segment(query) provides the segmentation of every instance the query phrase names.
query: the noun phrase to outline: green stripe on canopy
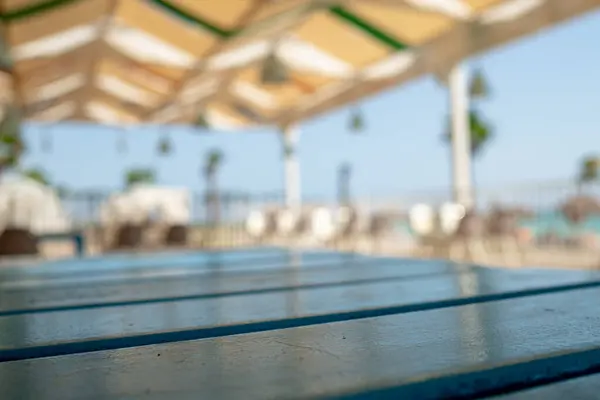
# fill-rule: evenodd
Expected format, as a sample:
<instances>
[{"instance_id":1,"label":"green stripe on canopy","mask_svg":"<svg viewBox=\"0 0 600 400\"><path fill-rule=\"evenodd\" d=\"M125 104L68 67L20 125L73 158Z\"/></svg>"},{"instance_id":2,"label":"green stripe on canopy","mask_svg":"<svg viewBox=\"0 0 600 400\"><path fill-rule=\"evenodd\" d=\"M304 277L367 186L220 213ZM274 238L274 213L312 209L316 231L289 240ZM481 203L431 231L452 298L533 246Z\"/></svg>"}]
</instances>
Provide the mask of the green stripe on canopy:
<instances>
[{"instance_id":1,"label":"green stripe on canopy","mask_svg":"<svg viewBox=\"0 0 600 400\"><path fill-rule=\"evenodd\" d=\"M344 8L339 6L334 6L329 8L330 12L340 19L341 19L380 42L393 50L398 51L407 49L409 46L406 44L401 42L392 36L386 33L380 29L374 26L367 21Z\"/></svg>"}]
</instances>

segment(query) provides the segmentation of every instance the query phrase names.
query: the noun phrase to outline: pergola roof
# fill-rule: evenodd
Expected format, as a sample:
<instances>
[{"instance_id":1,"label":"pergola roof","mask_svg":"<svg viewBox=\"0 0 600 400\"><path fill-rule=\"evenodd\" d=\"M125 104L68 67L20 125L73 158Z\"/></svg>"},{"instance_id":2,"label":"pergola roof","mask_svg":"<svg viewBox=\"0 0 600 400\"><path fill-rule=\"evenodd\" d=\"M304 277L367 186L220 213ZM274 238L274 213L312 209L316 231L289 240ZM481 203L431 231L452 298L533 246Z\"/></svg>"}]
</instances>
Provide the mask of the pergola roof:
<instances>
[{"instance_id":1,"label":"pergola roof","mask_svg":"<svg viewBox=\"0 0 600 400\"><path fill-rule=\"evenodd\" d=\"M442 73L459 60L591 10L600 5L599 0L262 0L0 0L5 43L13 60L16 98L24 107L26 117L35 121L88 120L104 123L188 123L194 121L201 109L211 124L219 128L233 128L251 125L285 124L311 117L427 73ZM290 80L276 86L262 84L260 78L261 62L270 54L276 54L290 69Z\"/></svg>"}]
</instances>

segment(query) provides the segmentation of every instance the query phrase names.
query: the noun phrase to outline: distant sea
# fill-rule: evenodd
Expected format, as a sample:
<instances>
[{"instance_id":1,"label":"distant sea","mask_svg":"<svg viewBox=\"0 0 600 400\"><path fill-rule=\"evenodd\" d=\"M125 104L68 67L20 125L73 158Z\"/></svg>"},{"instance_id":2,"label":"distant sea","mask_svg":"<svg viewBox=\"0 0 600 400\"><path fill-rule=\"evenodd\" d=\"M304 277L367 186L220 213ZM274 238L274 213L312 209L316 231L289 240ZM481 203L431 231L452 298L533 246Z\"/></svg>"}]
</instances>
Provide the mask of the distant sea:
<instances>
[{"instance_id":1,"label":"distant sea","mask_svg":"<svg viewBox=\"0 0 600 400\"><path fill-rule=\"evenodd\" d=\"M591 216L581 224L577 226L570 224L560 212L549 211L537 214L535 217L523 219L518 223L521 227L529 229L534 237L539 237L551 233L563 238L570 236L574 233L578 233L585 232L600 235L600 215ZM412 231L408 222L400 222L397 227L398 232L412 235Z\"/></svg>"},{"instance_id":2,"label":"distant sea","mask_svg":"<svg viewBox=\"0 0 600 400\"><path fill-rule=\"evenodd\" d=\"M563 215L559 212L539 213L536 217L528 219L524 219L520 224L522 227L529 228L532 234L536 237L550 233L552 233L564 238L571 235L575 232L586 232L600 235L600 216L596 215L590 217L579 225L575 226L567 221Z\"/></svg>"}]
</instances>

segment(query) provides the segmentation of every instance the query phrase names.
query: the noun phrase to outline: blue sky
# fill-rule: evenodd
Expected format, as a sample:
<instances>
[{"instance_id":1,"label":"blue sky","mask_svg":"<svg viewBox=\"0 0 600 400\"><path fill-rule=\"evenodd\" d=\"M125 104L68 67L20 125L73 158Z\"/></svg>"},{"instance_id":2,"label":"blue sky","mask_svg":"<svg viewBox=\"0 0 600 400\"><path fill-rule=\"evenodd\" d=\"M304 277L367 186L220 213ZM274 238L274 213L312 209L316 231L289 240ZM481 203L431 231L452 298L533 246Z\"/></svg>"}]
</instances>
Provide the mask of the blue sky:
<instances>
[{"instance_id":1,"label":"blue sky","mask_svg":"<svg viewBox=\"0 0 600 400\"><path fill-rule=\"evenodd\" d=\"M482 110L495 126L496 139L475 164L477 181L482 185L567 178L573 176L581 155L600 152L600 49L596 40L600 37L600 13L595 13L502 48L470 61L469 65L483 67L493 89L493 97L482 106ZM347 134L348 108L303 123L299 150L302 167L303 193L310 197L333 197L336 169L341 162L349 161L354 167L353 191L358 195L398 196L415 191L446 188L450 185L449 149L439 140L447 110L446 92L432 78L424 78L367 99L362 105L368 130L360 136ZM215 134L200 134L190 129L170 128L169 132L175 147L175 153L166 158L157 157L155 150L160 131L153 127L124 132L113 129L83 125L57 125L50 127L29 126L26 133L30 149L24 160L25 167L44 167L55 182L77 189L113 189L121 186L124 171L133 166L155 166L162 183L202 190L203 184L198 173L205 153L212 148L220 148L227 158L221 172L222 187L253 192L279 191L283 185L280 143L274 130ZM39 135L52 134L54 150L49 154L41 153ZM117 134L127 136L129 151L124 155L116 151Z\"/></svg>"}]
</instances>

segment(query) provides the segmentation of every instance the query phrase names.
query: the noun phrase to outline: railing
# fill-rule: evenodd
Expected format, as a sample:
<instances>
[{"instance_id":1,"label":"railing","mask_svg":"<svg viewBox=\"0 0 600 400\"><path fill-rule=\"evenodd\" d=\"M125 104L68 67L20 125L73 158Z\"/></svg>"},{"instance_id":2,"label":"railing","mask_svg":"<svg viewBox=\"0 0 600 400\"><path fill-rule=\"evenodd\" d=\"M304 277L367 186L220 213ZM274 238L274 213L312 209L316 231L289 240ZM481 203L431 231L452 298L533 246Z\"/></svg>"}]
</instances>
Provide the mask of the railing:
<instances>
[{"instance_id":1,"label":"railing","mask_svg":"<svg viewBox=\"0 0 600 400\"><path fill-rule=\"evenodd\" d=\"M369 251L406 256L419 256L422 245L419 237L412 231L408 217L409 210L416 204L428 204L434 209L451 200L450 190L431 190L385 198L379 197L350 199L350 203L364 216L387 215L389 222L386 232L375 234L367 229L355 234L350 241L321 242L313 240L305 240L310 233L305 232L303 236L283 237L276 233L266 240L258 240L249 236L244 225L251 210L282 209L283 199L282 193L251 194L227 192L220 193L216 201L218 207L211 206L210 201L202 192L190 195L190 214L188 232L188 246L193 248L238 247L252 246L258 243L291 246L334 246L356 251ZM589 260L597 260L599 252L600 216L595 214L578 223L567 220L561 211L561 207L568 200L578 196L589 196L600 202L600 184L581 184L565 181L508 185L490 188L482 187L476 189L476 204L478 212L484 215L498 207L512 210L517 213L520 227L528 231L537 251L551 244L553 251L560 252L567 249L572 252L562 254L563 258L581 259L581 254L586 254ZM107 243L114 231L107 231L101 220L100 210L112 193L103 192L76 192L61 196L60 204L65 215L70 221L71 229L84 230L89 253L103 252L111 247ZM149 238L143 249L165 248L160 238L164 236L165 226L158 216L157 221L145 221L145 229ZM337 202L330 199L311 198L304 201L305 208L318 206L336 208ZM540 257L529 260L531 264L549 265L549 260ZM22 210L24 202L13 198L12 203L3 204L5 208L15 204ZM573 237L586 237L583 244L574 243ZM46 230L54 233L50 224ZM24 216L30 211L16 213ZM45 223L38 221L37 228ZM590 264L598 261L581 261Z\"/></svg>"}]
</instances>

